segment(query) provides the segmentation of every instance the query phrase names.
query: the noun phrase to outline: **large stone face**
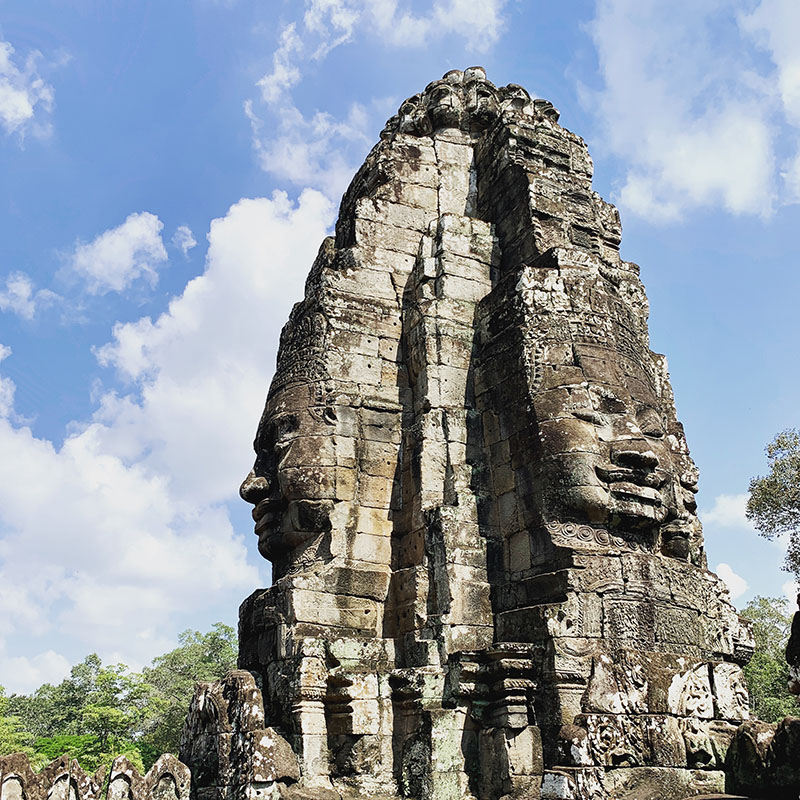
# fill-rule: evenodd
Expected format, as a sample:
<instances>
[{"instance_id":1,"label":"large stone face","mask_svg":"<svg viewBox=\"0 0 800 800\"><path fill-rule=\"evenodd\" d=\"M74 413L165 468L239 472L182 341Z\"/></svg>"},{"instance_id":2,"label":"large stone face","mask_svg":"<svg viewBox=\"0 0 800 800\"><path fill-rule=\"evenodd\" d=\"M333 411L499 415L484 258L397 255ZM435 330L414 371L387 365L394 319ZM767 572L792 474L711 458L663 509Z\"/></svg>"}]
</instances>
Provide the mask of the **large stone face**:
<instances>
[{"instance_id":1,"label":"large stone face","mask_svg":"<svg viewBox=\"0 0 800 800\"><path fill-rule=\"evenodd\" d=\"M748 711L741 670L753 647L721 581L708 570L694 499L698 476L676 415L665 358L649 350L648 305L637 265L621 261L619 214L591 189L592 163L583 140L558 124L558 111L514 85L497 88L476 68L449 73L400 105L342 200L335 236L324 241L307 280L305 298L295 306L281 336L277 368L255 440L256 461L240 492L253 505L260 552L273 563L273 587L254 593L240 609L240 667L257 676L263 695L264 727L287 739L299 761L299 781L275 792L351 793L414 797L674 798L723 790L725 751Z\"/></svg>"}]
</instances>

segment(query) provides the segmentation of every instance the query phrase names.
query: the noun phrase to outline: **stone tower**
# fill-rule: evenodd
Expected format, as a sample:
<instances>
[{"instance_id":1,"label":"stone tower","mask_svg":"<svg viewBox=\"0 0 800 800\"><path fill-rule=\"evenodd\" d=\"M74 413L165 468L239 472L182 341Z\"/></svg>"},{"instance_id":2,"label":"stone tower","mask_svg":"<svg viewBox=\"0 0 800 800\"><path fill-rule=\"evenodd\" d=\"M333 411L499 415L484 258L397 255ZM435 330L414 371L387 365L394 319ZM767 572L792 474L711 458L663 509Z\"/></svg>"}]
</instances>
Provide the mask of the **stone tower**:
<instances>
[{"instance_id":1,"label":"stone tower","mask_svg":"<svg viewBox=\"0 0 800 800\"><path fill-rule=\"evenodd\" d=\"M240 493L253 507L260 552L273 563L273 586L250 596L240 609L240 668L255 676L263 698L263 725L298 759L300 772L249 784L253 797L269 792L308 797L376 795L418 798L676 798L724 789L723 761L729 741L748 709L741 671L753 648L721 581L708 570L694 498L698 476L676 415L665 359L649 350L647 299L635 264L621 261L619 213L591 189L592 163L583 140L559 125L557 109L515 85L496 88L478 67L449 73L401 105L344 195L334 237L325 239L281 338L276 371L255 440L256 462ZM236 679L255 697L259 690L243 672Z\"/></svg>"}]
</instances>

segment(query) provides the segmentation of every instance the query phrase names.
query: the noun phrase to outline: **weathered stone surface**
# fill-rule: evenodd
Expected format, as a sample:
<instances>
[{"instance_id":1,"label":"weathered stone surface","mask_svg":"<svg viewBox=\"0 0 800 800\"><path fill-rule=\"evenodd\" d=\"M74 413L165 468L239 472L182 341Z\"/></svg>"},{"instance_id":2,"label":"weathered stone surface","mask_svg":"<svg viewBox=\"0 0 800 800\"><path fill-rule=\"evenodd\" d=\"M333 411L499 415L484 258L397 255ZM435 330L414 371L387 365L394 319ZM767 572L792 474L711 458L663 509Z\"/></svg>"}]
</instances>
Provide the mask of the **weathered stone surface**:
<instances>
[{"instance_id":1,"label":"weathered stone surface","mask_svg":"<svg viewBox=\"0 0 800 800\"><path fill-rule=\"evenodd\" d=\"M738 728L727 752L726 766L729 779L729 786L732 790L760 797L793 798L800 794L800 718L786 717L782 722L775 724L752 721L746 722Z\"/></svg>"},{"instance_id":2,"label":"weathered stone surface","mask_svg":"<svg viewBox=\"0 0 800 800\"><path fill-rule=\"evenodd\" d=\"M494 87L479 67L450 72L401 105L344 195L334 237L325 240L281 337L277 367L255 439L256 461L240 492L252 504L260 552L273 563L273 586L247 598L240 613L240 675L221 688L202 687L191 710L185 757L203 786L298 797L374 795L426 798L676 798L724 790L724 765L748 706L740 668L752 652L752 636L731 605L725 585L708 570L694 498L698 478L674 404L665 358L649 350L648 301L636 265L620 260L620 216L591 189L592 163L583 140L558 124L558 111L518 86ZM262 762L254 754L273 733L278 744ZM242 675L256 675L264 704L250 700L259 690Z\"/></svg>"},{"instance_id":3,"label":"weathered stone surface","mask_svg":"<svg viewBox=\"0 0 800 800\"><path fill-rule=\"evenodd\" d=\"M191 800L191 774L187 766L170 754L161 755L143 778L126 757L121 756L113 760L106 785L106 767L101 767L93 776L85 773L76 760L63 756L53 761L36 774L31 768L26 754L0 755L0 799L5 800Z\"/></svg>"},{"instance_id":4,"label":"weathered stone surface","mask_svg":"<svg viewBox=\"0 0 800 800\"><path fill-rule=\"evenodd\" d=\"M255 798L281 794L280 787L297 781L300 776L297 757L288 741L274 728L266 726L262 695L251 673L239 669L228 674L224 680L199 684L196 689L182 735L180 758L191 771L193 796L207 800L221 800L233 797ZM177 764L186 769L176 758L162 764L162 756L144 779L159 786L163 779L161 775ZM176 800L189 800L181 794L183 783L173 770L172 774L176 792ZM157 777L150 775L158 767Z\"/></svg>"}]
</instances>

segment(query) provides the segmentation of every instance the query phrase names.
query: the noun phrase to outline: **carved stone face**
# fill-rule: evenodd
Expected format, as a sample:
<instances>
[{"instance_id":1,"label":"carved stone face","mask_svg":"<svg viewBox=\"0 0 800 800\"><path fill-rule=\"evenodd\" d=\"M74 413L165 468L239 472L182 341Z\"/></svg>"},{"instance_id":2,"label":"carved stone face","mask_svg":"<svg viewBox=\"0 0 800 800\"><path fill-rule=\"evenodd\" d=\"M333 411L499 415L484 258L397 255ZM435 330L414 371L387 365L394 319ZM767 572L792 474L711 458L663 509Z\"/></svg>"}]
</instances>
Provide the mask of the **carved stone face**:
<instances>
[{"instance_id":1,"label":"carved stone face","mask_svg":"<svg viewBox=\"0 0 800 800\"><path fill-rule=\"evenodd\" d=\"M502 89L502 95L503 99L501 105L503 110L509 110L526 113L532 112L532 101L530 96L524 88L515 84L510 84Z\"/></svg>"},{"instance_id":2,"label":"carved stone face","mask_svg":"<svg viewBox=\"0 0 800 800\"><path fill-rule=\"evenodd\" d=\"M401 106L398 113L398 130L405 133L416 134L421 134L426 132L422 129L420 107L421 99L421 95L416 95L406 100Z\"/></svg>"},{"instance_id":3,"label":"carved stone face","mask_svg":"<svg viewBox=\"0 0 800 800\"><path fill-rule=\"evenodd\" d=\"M493 85L484 80L471 80L465 87L466 105L473 124L483 127L487 126L497 117L497 92Z\"/></svg>"},{"instance_id":4,"label":"carved stone face","mask_svg":"<svg viewBox=\"0 0 800 800\"><path fill-rule=\"evenodd\" d=\"M688 537L695 509L696 475L683 473L674 435L653 389L640 366L614 349L593 344L553 342L546 346L542 384L533 401L538 426L539 484L542 488L542 514L546 520L583 520L631 529L650 529L669 524L673 537L685 528L684 538Z\"/></svg>"},{"instance_id":5,"label":"carved stone face","mask_svg":"<svg viewBox=\"0 0 800 800\"><path fill-rule=\"evenodd\" d=\"M443 80L430 84L426 89L425 93L427 100L428 115L434 130L441 128L454 127L459 127L463 108L463 102L460 89Z\"/></svg>"},{"instance_id":6,"label":"carved stone face","mask_svg":"<svg viewBox=\"0 0 800 800\"><path fill-rule=\"evenodd\" d=\"M551 269L534 270L520 280L520 296L528 309L531 338L525 347L530 370L529 382L534 415L532 464L534 481L539 497L539 514L544 522L589 522L625 532L645 532L670 556L687 559L691 535L699 530L695 502L697 472L688 454L681 426L675 421L670 398L662 396L669 385L662 360L646 347L646 332L637 321L644 294L636 278L615 276L613 282L585 267L557 272Z\"/></svg>"},{"instance_id":7,"label":"carved stone face","mask_svg":"<svg viewBox=\"0 0 800 800\"><path fill-rule=\"evenodd\" d=\"M253 469L240 487L241 497L254 505L253 516L261 554L266 558L275 561L330 529L330 515L336 495L336 464L334 432L337 420L335 409L321 401L315 384L296 383L276 390L269 398L255 440L256 459Z\"/></svg>"}]
</instances>

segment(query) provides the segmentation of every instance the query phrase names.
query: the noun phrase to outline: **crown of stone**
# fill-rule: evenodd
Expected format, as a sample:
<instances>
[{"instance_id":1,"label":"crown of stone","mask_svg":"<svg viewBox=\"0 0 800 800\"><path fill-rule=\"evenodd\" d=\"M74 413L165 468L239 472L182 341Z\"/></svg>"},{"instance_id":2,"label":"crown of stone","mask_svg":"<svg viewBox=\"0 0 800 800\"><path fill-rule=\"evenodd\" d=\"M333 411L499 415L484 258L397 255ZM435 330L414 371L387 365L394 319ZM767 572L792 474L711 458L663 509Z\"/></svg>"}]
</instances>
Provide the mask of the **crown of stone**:
<instances>
[{"instance_id":1,"label":"crown of stone","mask_svg":"<svg viewBox=\"0 0 800 800\"><path fill-rule=\"evenodd\" d=\"M441 79L430 83L423 92L409 97L401 104L397 114L389 119L381 135L385 137L399 132L419 136L426 136L441 128L453 128L476 133L487 128L497 119L527 118L539 121L546 119L554 123L559 120L559 112L548 100L532 98L522 86L515 84L497 87L487 79L484 68L475 65L464 70L452 70L444 74Z\"/></svg>"}]
</instances>

